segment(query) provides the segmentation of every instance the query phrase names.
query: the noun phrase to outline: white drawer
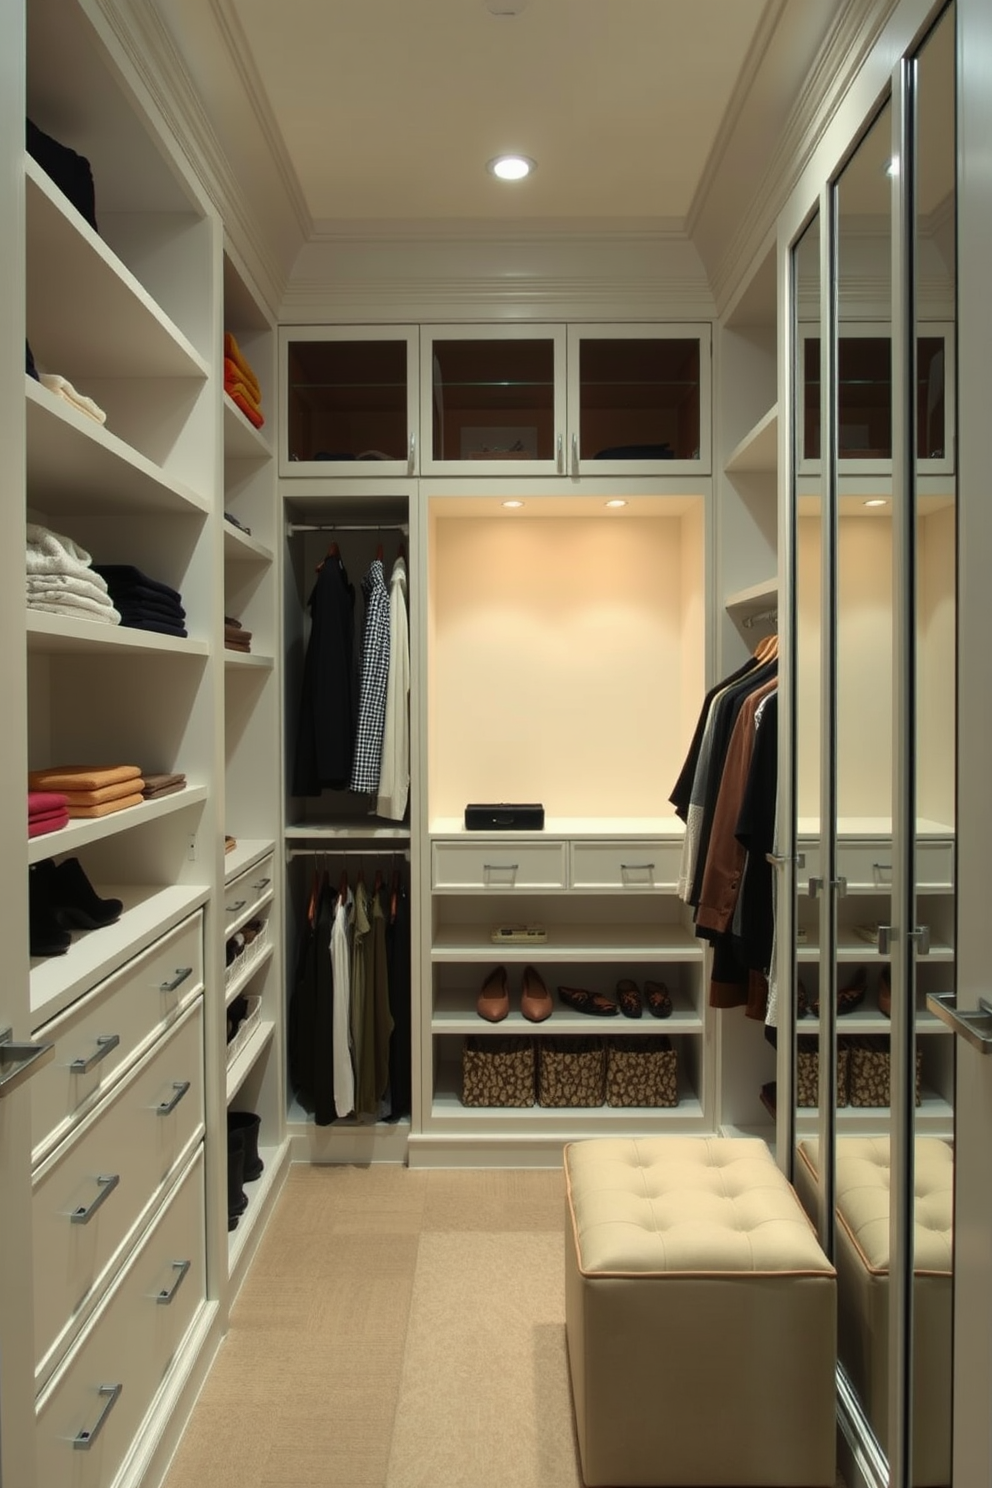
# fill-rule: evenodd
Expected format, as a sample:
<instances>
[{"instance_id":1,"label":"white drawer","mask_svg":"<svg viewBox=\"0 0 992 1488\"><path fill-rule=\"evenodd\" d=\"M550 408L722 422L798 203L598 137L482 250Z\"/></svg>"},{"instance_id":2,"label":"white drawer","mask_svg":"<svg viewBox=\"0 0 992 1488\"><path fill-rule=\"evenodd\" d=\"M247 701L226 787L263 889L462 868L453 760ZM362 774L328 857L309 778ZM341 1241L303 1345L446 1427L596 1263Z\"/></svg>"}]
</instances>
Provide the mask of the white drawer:
<instances>
[{"instance_id":1,"label":"white drawer","mask_svg":"<svg viewBox=\"0 0 992 1488\"><path fill-rule=\"evenodd\" d=\"M273 858L270 854L245 871L225 886L224 893L225 935L228 936L255 913L260 906L271 899L273 890Z\"/></svg>"},{"instance_id":2,"label":"white drawer","mask_svg":"<svg viewBox=\"0 0 992 1488\"><path fill-rule=\"evenodd\" d=\"M432 879L434 888L440 890L486 890L498 892L540 889L560 889L566 886L567 843L557 841L535 843L518 841L463 843L434 842L432 852Z\"/></svg>"},{"instance_id":3,"label":"white drawer","mask_svg":"<svg viewBox=\"0 0 992 1488\"><path fill-rule=\"evenodd\" d=\"M202 990L203 984L202 911L198 911L34 1033L38 1040L56 1043L55 1057L31 1080L32 1160L36 1165L97 1103L124 1071Z\"/></svg>"},{"instance_id":4,"label":"white drawer","mask_svg":"<svg viewBox=\"0 0 992 1488\"><path fill-rule=\"evenodd\" d=\"M60 1488L109 1488L140 1430L144 1419L205 1300L203 1145L111 1292L38 1403L36 1415L38 1483ZM77 1446L83 1433L88 1433L88 1447Z\"/></svg>"},{"instance_id":5,"label":"white drawer","mask_svg":"<svg viewBox=\"0 0 992 1488\"><path fill-rule=\"evenodd\" d=\"M202 1000L197 1001L80 1127L39 1169L33 1188L32 1221L35 1261L35 1339L38 1383L52 1369L61 1350L84 1320L102 1285L154 1205L165 1182L203 1132L203 1067Z\"/></svg>"},{"instance_id":6,"label":"white drawer","mask_svg":"<svg viewBox=\"0 0 992 1488\"><path fill-rule=\"evenodd\" d=\"M571 848L571 888L586 890L614 889L634 891L655 890L674 890L678 880L682 853L681 841L628 841L624 842L574 842Z\"/></svg>"},{"instance_id":7,"label":"white drawer","mask_svg":"<svg viewBox=\"0 0 992 1488\"><path fill-rule=\"evenodd\" d=\"M874 892L887 895L892 886L892 841L856 842L843 842L838 843L838 874L847 881L847 892ZM954 871L954 844L948 840L922 840L917 843L916 856L917 887L920 892L950 892L953 887ZM806 859L804 865L798 872L798 881L801 891L806 891L810 877L822 877L822 857L819 846L801 845L800 850Z\"/></svg>"}]
</instances>

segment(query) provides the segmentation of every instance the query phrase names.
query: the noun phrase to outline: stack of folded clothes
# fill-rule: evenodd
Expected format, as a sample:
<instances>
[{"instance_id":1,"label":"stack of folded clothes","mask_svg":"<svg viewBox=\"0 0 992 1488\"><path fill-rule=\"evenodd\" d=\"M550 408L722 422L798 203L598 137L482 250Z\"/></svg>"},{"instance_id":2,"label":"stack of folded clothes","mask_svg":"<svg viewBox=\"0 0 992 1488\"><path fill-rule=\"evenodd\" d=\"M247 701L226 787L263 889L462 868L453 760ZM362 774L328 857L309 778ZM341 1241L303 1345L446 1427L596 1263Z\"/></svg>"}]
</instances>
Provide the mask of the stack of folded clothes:
<instances>
[{"instance_id":1,"label":"stack of folded clothes","mask_svg":"<svg viewBox=\"0 0 992 1488\"><path fill-rule=\"evenodd\" d=\"M224 390L255 428L261 428L265 421L261 409L261 389L254 372L241 351L233 334L227 331L224 336Z\"/></svg>"},{"instance_id":2,"label":"stack of folded clothes","mask_svg":"<svg viewBox=\"0 0 992 1488\"><path fill-rule=\"evenodd\" d=\"M250 652L250 645L253 633L242 628L240 620L229 616L225 616L225 648L246 653Z\"/></svg>"},{"instance_id":3,"label":"stack of folded clothes","mask_svg":"<svg viewBox=\"0 0 992 1488\"><path fill-rule=\"evenodd\" d=\"M65 828L69 820L67 797L63 792L28 790L28 837L32 838Z\"/></svg>"},{"instance_id":4,"label":"stack of folded clothes","mask_svg":"<svg viewBox=\"0 0 992 1488\"><path fill-rule=\"evenodd\" d=\"M188 633L185 624L186 613L182 605L180 593L168 585L147 576L135 566L124 564L96 564L93 569L105 580L114 603L120 612L122 625L179 637L186 637Z\"/></svg>"},{"instance_id":5,"label":"stack of folded clothes","mask_svg":"<svg viewBox=\"0 0 992 1488\"><path fill-rule=\"evenodd\" d=\"M68 403L78 411L86 415L101 425L106 422L106 413L94 400L83 394L79 393L67 379L57 374L39 372L38 379L42 385L57 396Z\"/></svg>"},{"instance_id":6,"label":"stack of folded clothes","mask_svg":"<svg viewBox=\"0 0 992 1488\"><path fill-rule=\"evenodd\" d=\"M186 788L186 777L184 773L151 773L145 772L143 776L144 784L142 793L145 800L154 800Z\"/></svg>"},{"instance_id":7,"label":"stack of folded clothes","mask_svg":"<svg viewBox=\"0 0 992 1488\"><path fill-rule=\"evenodd\" d=\"M29 788L36 791L64 793L69 818L98 818L142 803L144 783L139 767L130 765L108 766L70 765L29 772Z\"/></svg>"},{"instance_id":8,"label":"stack of folded clothes","mask_svg":"<svg viewBox=\"0 0 992 1488\"><path fill-rule=\"evenodd\" d=\"M70 538L54 532L38 524L28 522L26 532L26 586L28 607L81 620L120 625L121 615L112 602L105 579L93 568L90 554Z\"/></svg>"}]
</instances>

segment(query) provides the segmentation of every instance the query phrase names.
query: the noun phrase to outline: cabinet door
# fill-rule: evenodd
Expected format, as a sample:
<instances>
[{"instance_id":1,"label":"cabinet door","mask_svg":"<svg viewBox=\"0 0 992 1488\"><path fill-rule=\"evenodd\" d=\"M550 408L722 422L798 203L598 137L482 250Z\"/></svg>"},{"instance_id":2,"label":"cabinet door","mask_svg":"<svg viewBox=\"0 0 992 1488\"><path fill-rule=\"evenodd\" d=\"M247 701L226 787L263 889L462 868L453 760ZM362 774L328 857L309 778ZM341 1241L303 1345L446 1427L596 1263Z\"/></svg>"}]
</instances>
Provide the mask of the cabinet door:
<instances>
[{"instance_id":1,"label":"cabinet door","mask_svg":"<svg viewBox=\"0 0 992 1488\"><path fill-rule=\"evenodd\" d=\"M284 476L366 476L370 478L413 474L417 463L416 363L418 332L414 326L284 327L280 334L280 378L284 415L280 446L280 473Z\"/></svg>"},{"instance_id":2,"label":"cabinet door","mask_svg":"<svg viewBox=\"0 0 992 1488\"><path fill-rule=\"evenodd\" d=\"M842 324L837 347L838 429L838 476L892 475L892 338L885 323ZM953 472L954 386L954 335L951 323L922 321L918 324L915 387L917 460L919 475L938 476ZM800 327L800 366L802 370L802 395L799 402L799 470L802 475L818 471L821 451L820 426L819 335L817 328Z\"/></svg>"},{"instance_id":3,"label":"cabinet door","mask_svg":"<svg viewBox=\"0 0 992 1488\"><path fill-rule=\"evenodd\" d=\"M710 327L700 324L649 324L568 327L568 440L567 467L570 475L656 475L707 474L710 469Z\"/></svg>"},{"instance_id":4,"label":"cabinet door","mask_svg":"<svg viewBox=\"0 0 992 1488\"><path fill-rule=\"evenodd\" d=\"M563 473L565 469L565 330L562 326L517 325L486 327L437 326L423 329L421 340L421 426L424 445L421 467L426 474L493 475L507 477Z\"/></svg>"}]
</instances>

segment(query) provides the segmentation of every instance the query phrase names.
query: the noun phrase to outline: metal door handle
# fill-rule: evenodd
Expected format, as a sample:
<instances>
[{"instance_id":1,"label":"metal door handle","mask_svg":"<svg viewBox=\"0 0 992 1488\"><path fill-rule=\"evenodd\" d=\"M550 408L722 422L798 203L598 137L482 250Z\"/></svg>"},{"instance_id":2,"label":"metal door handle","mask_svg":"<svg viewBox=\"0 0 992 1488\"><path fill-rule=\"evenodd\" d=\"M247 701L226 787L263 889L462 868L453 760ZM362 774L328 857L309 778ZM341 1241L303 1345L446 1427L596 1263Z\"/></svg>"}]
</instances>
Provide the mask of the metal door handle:
<instances>
[{"instance_id":1,"label":"metal door handle","mask_svg":"<svg viewBox=\"0 0 992 1488\"><path fill-rule=\"evenodd\" d=\"M413 474L415 470L416 456L416 437L415 432L411 431L409 444L408 467L408 474Z\"/></svg>"},{"instance_id":2,"label":"metal door handle","mask_svg":"<svg viewBox=\"0 0 992 1488\"><path fill-rule=\"evenodd\" d=\"M175 1261L172 1264L174 1270L178 1273L170 1286L160 1290L156 1296L156 1303L162 1305L170 1305L174 1299L191 1266L191 1260Z\"/></svg>"},{"instance_id":3,"label":"metal door handle","mask_svg":"<svg viewBox=\"0 0 992 1488\"><path fill-rule=\"evenodd\" d=\"M814 899L818 897L819 893L823 886L824 882L823 877L810 876L808 883L808 896Z\"/></svg>"},{"instance_id":4,"label":"metal door handle","mask_svg":"<svg viewBox=\"0 0 992 1488\"><path fill-rule=\"evenodd\" d=\"M120 1181L120 1174L114 1174L103 1176L98 1176L96 1181L99 1186L99 1192L93 1201L87 1206L80 1206L71 1212L70 1219L71 1224L86 1225L89 1221L118 1185Z\"/></svg>"},{"instance_id":5,"label":"metal door handle","mask_svg":"<svg viewBox=\"0 0 992 1488\"><path fill-rule=\"evenodd\" d=\"M980 995L978 1009L965 1011L956 1009L956 993L930 994L926 997L928 1010L984 1056L992 1053L992 1002Z\"/></svg>"},{"instance_id":6,"label":"metal door handle","mask_svg":"<svg viewBox=\"0 0 992 1488\"><path fill-rule=\"evenodd\" d=\"M928 926L920 926L911 931L908 938L916 943L917 956L925 956L929 954L931 948L930 931Z\"/></svg>"},{"instance_id":7,"label":"metal door handle","mask_svg":"<svg viewBox=\"0 0 992 1488\"><path fill-rule=\"evenodd\" d=\"M173 1089L175 1093L171 1099L160 1103L156 1109L158 1115L165 1116L173 1112L191 1087L191 1081L185 1081L173 1082Z\"/></svg>"},{"instance_id":8,"label":"metal door handle","mask_svg":"<svg viewBox=\"0 0 992 1488\"><path fill-rule=\"evenodd\" d=\"M889 957L891 946L892 927L887 925L878 925L878 950L879 954L885 957Z\"/></svg>"},{"instance_id":9,"label":"metal door handle","mask_svg":"<svg viewBox=\"0 0 992 1488\"><path fill-rule=\"evenodd\" d=\"M246 899L242 899L235 902L234 904L225 906L226 912L230 914L236 913L246 905L247 901Z\"/></svg>"},{"instance_id":10,"label":"metal door handle","mask_svg":"<svg viewBox=\"0 0 992 1488\"><path fill-rule=\"evenodd\" d=\"M655 867L654 862L650 862L638 864L630 864L620 862L620 868L622 872L649 871L653 871Z\"/></svg>"},{"instance_id":11,"label":"metal door handle","mask_svg":"<svg viewBox=\"0 0 992 1488\"><path fill-rule=\"evenodd\" d=\"M563 436L560 431L557 436L557 454L556 465L559 472L563 472L563 458L564 454L563 447Z\"/></svg>"},{"instance_id":12,"label":"metal door handle","mask_svg":"<svg viewBox=\"0 0 992 1488\"><path fill-rule=\"evenodd\" d=\"M266 888L271 882L271 878L265 877L254 883L252 887L254 891L259 892Z\"/></svg>"},{"instance_id":13,"label":"metal door handle","mask_svg":"<svg viewBox=\"0 0 992 1488\"><path fill-rule=\"evenodd\" d=\"M571 438L572 466L572 472L575 476L579 474L579 457L577 433L573 432Z\"/></svg>"},{"instance_id":14,"label":"metal door handle","mask_svg":"<svg viewBox=\"0 0 992 1488\"><path fill-rule=\"evenodd\" d=\"M97 1050L87 1058L79 1057L71 1062L69 1068L74 1073L87 1073L112 1052L121 1042L118 1034L98 1036L96 1040Z\"/></svg>"},{"instance_id":15,"label":"metal door handle","mask_svg":"<svg viewBox=\"0 0 992 1488\"><path fill-rule=\"evenodd\" d=\"M192 965L187 967L177 968L175 976L171 981L166 981L160 984L159 989L162 992L170 992L174 991L187 979L192 975L193 969Z\"/></svg>"},{"instance_id":16,"label":"metal door handle","mask_svg":"<svg viewBox=\"0 0 992 1488\"><path fill-rule=\"evenodd\" d=\"M98 1396L107 1397L106 1402L96 1422L91 1430L81 1429L73 1439L73 1449L78 1450L89 1450L99 1435L119 1397L123 1388L122 1382L112 1385L101 1385L98 1389Z\"/></svg>"}]
</instances>

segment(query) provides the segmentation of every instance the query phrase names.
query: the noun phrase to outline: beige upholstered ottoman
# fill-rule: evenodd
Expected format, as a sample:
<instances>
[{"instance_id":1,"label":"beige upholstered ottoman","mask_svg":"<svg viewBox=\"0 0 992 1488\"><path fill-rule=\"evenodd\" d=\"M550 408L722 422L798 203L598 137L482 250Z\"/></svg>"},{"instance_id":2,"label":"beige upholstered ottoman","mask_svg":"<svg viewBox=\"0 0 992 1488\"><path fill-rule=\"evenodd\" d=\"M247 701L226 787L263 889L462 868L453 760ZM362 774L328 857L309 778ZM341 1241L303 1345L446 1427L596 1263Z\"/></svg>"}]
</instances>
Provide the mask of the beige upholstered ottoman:
<instances>
[{"instance_id":1,"label":"beige upholstered ottoman","mask_svg":"<svg viewBox=\"0 0 992 1488\"><path fill-rule=\"evenodd\" d=\"M889 1138L881 1137L842 1137L837 1144L836 1183L839 1354L879 1440L886 1446L888 1430L889 1193ZM953 1149L941 1139L917 1137L915 1146L913 1473L915 1488L938 1488L951 1482ZM817 1142L813 1139L800 1144L796 1178L800 1193L812 1192L817 1171Z\"/></svg>"},{"instance_id":2,"label":"beige upholstered ottoman","mask_svg":"<svg viewBox=\"0 0 992 1488\"><path fill-rule=\"evenodd\" d=\"M643 1140L591 1139L565 1148L566 1202L566 1325L574 1407L584 1480L589 1488L672 1485L832 1488L835 1482L835 1412L836 1278L794 1193L761 1140L669 1137Z\"/></svg>"}]
</instances>

